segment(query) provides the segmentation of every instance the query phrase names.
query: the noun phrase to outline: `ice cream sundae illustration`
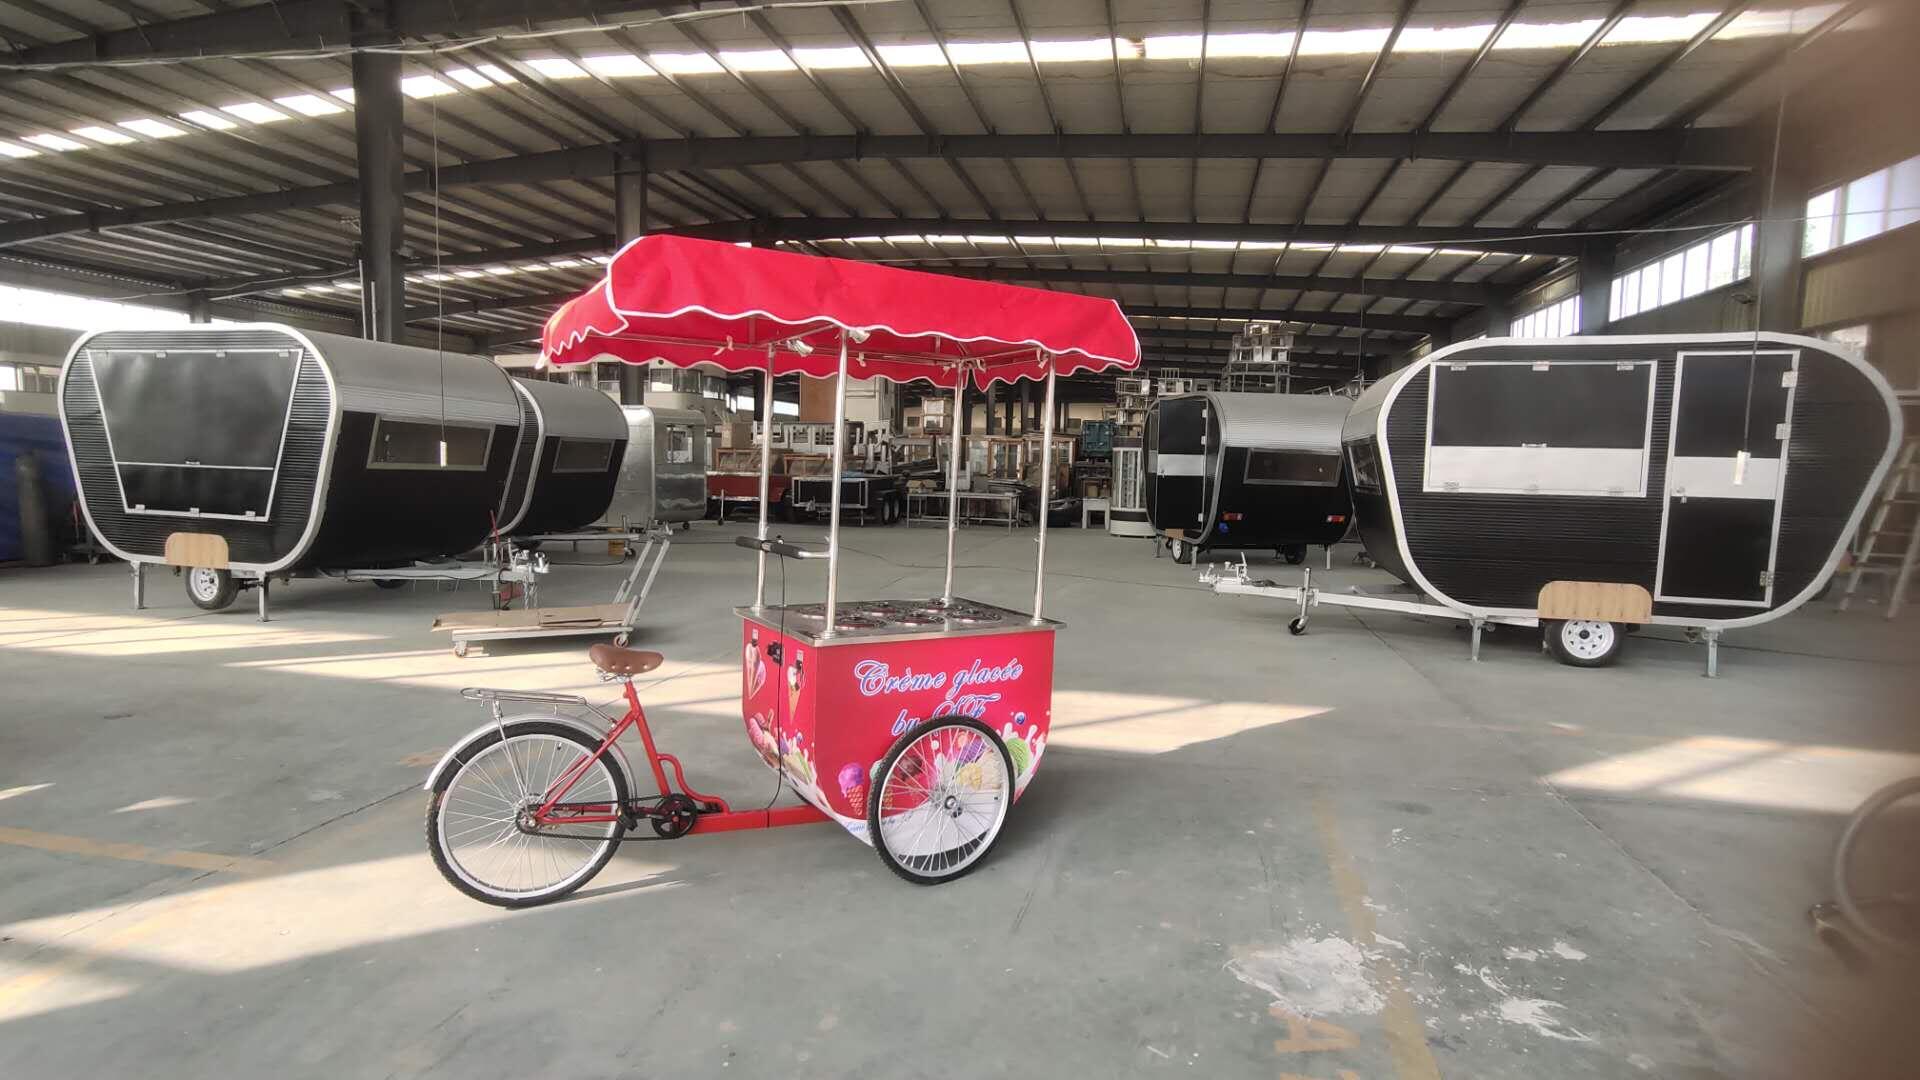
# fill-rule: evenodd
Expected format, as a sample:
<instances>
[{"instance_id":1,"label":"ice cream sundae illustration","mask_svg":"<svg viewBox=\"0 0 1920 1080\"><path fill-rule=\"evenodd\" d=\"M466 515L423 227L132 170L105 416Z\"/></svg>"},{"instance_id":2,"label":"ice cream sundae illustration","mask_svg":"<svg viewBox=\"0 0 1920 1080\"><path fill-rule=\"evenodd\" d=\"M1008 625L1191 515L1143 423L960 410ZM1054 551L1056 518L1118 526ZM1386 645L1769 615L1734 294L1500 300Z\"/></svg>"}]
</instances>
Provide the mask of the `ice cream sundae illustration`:
<instances>
[{"instance_id":1,"label":"ice cream sundae illustration","mask_svg":"<svg viewBox=\"0 0 1920 1080\"><path fill-rule=\"evenodd\" d=\"M769 766L777 767L779 759L779 750L772 723L769 717L763 713L754 713L748 721L747 725L750 741L755 749Z\"/></svg>"},{"instance_id":2,"label":"ice cream sundae illustration","mask_svg":"<svg viewBox=\"0 0 1920 1080\"><path fill-rule=\"evenodd\" d=\"M855 816L864 817L867 811L868 778L866 769L853 761L842 766L838 774L838 782L842 793Z\"/></svg>"},{"instance_id":3,"label":"ice cream sundae illustration","mask_svg":"<svg viewBox=\"0 0 1920 1080\"><path fill-rule=\"evenodd\" d=\"M1002 728L1001 737L1006 746L1014 774L1013 779L1016 790L1022 788L1029 780L1045 747L1047 737L1039 732L1038 725L1029 724L1025 712L1014 714L1013 721Z\"/></svg>"},{"instance_id":4,"label":"ice cream sundae illustration","mask_svg":"<svg viewBox=\"0 0 1920 1080\"><path fill-rule=\"evenodd\" d=\"M751 630L750 639L743 658L743 671L748 678L747 697L751 699L756 696L765 684L767 676L766 664L760 650L758 628Z\"/></svg>"},{"instance_id":5,"label":"ice cream sundae illustration","mask_svg":"<svg viewBox=\"0 0 1920 1080\"><path fill-rule=\"evenodd\" d=\"M803 656L797 649L792 664L788 667L787 675L789 699L789 717L793 716L797 710L799 700L804 683Z\"/></svg>"}]
</instances>

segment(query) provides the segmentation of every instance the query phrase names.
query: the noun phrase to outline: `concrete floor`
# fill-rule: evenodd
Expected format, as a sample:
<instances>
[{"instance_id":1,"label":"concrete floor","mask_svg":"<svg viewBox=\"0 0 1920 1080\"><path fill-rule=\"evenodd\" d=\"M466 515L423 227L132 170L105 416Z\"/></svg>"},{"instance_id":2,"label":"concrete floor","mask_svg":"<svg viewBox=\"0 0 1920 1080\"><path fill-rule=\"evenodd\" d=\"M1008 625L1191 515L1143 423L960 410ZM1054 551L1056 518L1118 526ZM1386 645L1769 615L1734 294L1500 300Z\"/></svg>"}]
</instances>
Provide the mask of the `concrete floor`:
<instances>
[{"instance_id":1,"label":"concrete floor","mask_svg":"<svg viewBox=\"0 0 1920 1080\"><path fill-rule=\"evenodd\" d=\"M1618 668L1586 672L1552 664L1527 632L1501 631L1472 665L1462 629L1392 616L1322 612L1306 637L1288 637L1279 604L1213 595L1147 544L1070 530L1052 535L1048 614L1060 618L1052 752L985 865L964 881L925 890L896 881L867 849L827 825L631 845L574 900L516 914L470 902L439 880L422 846L420 780L442 749L485 716L454 692L466 684L578 690L610 700L574 643L456 659L427 627L434 613L485 607L483 594L304 581L276 593L276 621L258 625L249 606L198 613L171 576L150 580L150 610L132 613L121 566L0 572L0 1077L867 1076L1550 1077L1797 1077L1839 1075L1837 1054L1898 1054L1865 1039L1889 1010L1885 971L1850 973L1805 930L1841 815L1880 781L1920 771L1906 669L1913 638L1869 613L1808 612L1728 639L1719 681L1701 678L1702 651L1661 632L1639 636ZM734 605L752 588L752 557L729 543L744 527L699 525L675 545L636 642L670 657L642 689L662 742L689 763L695 782L749 805L775 790L740 730ZM898 528L848 531L847 596L924 595L939 590L942 531ZM961 535L962 593L1027 609L1032 536L977 528ZM601 562L556 569L543 589L549 604L601 600L622 571ZM795 601L823 592L820 564L794 564L788 586ZM1385 581L1340 551L1333 583Z\"/></svg>"}]
</instances>

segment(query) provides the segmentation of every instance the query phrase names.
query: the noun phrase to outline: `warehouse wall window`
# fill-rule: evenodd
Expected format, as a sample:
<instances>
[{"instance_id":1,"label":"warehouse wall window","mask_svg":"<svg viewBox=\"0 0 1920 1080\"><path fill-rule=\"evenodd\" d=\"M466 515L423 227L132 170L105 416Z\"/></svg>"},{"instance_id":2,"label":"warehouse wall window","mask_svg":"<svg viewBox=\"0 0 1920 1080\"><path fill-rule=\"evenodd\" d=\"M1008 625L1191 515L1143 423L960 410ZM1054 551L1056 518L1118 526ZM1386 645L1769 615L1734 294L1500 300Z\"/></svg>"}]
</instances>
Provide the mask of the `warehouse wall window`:
<instances>
[{"instance_id":1,"label":"warehouse wall window","mask_svg":"<svg viewBox=\"0 0 1920 1080\"><path fill-rule=\"evenodd\" d=\"M1575 295L1546 306L1514 320L1510 330L1510 336L1524 338L1551 338L1575 335L1579 332L1581 310L1579 296Z\"/></svg>"},{"instance_id":2,"label":"warehouse wall window","mask_svg":"<svg viewBox=\"0 0 1920 1080\"><path fill-rule=\"evenodd\" d=\"M1920 221L1920 156L1916 156L1816 194L1808 200L1802 254L1810 257Z\"/></svg>"},{"instance_id":3,"label":"warehouse wall window","mask_svg":"<svg viewBox=\"0 0 1920 1080\"><path fill-rule=\"evenodd\" d=\"M1751 276L1755 226L1747 223L1699 241L1620 276L1613 281L1610 300L1610 318L1614 322L1731 284Z\"/></svg>"}]
</instances>

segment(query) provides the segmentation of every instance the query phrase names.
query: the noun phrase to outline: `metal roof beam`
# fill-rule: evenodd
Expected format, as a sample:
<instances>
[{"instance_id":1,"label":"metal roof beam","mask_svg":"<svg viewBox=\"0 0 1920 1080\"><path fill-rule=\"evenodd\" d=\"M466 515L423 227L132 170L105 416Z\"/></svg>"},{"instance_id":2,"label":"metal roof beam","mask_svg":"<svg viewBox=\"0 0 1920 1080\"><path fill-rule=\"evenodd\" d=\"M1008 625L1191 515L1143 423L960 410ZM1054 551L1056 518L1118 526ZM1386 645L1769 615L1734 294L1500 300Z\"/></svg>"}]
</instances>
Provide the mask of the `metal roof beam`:
<instances>
[{"instance_id":1,"label":"metal roof beam","mask_svg":"<svg viewBox=\"0 0 1920 1080\"><path fill-rule=\"evenodd\" d=\"M930 266L918 268L956 276L1002 281L1230 288L1327 292L1365 296L1383 296L1452 303L1483 305L1497 300L1505 290L1473 283L1397 280L1387 277L1373 278L1193 272L1179 270L1155 271L1097 270L1057 267L1031 269L1016 267L961 268Z\"/></svg>"},{"instance_id":2,"label":"metal roof beam","mask_svg":"<svg viewBox=\"0 0 1920 1080\"><path fill-rule=\"evenodd\" d=\"M1365 314L1359 312L1311 311L1292 309L1187 308L1174 307L1130 306L1125 309L1128 316L1134 319L1164 319L1173 318L1204 321L1218 320L1319 325L1416 334L1441 334L1452 326L1454 320L1434 317Z\"/></svg>"},{"instance_id":3,"label":"metal roof beam","mask_svg":"<svg viewBox=\"0 0 1920 1080\"><path fill-rule=\"evenodd\" d=\"M878 158L1093 158L1224 159L1421 158L1629 168L1689 168L1739 171L1752 167L1739 129L1689 129L1652 131L1456 133L1356 133L1342 146L1336 136L1317 134L1202 134L781 136L639 140L485 160L440 169L440 188L602 178L618 173L622 159L643 158L652 172L740 168L757 165ZM277 192L167 203L29 220L0 226L0 245L46 235L143 223L326 206L350 206L357 202L357 184L344 181ZM414 193L431 189L435 177L427 171L408 172L405 186Z\"/></svg>"},{"instance_id":4,"label":"metal roof beam","mask_svg":"<svg viewBox=\"0 0 1920 1080\"><path fill-rule=\"evenodd\" d=\"M280 0L183 18L148 21L126 29L97 32L84 37L0 53L0 79L18 67L225 55L239 53L345 48L353 43L352 11L366 5L350 0ZM598 20L627 13L677 7L677 0L387 0L388 26L401 37L417 38L430 34L464 34L576 19Z\"/></svg>"}]
</instances>

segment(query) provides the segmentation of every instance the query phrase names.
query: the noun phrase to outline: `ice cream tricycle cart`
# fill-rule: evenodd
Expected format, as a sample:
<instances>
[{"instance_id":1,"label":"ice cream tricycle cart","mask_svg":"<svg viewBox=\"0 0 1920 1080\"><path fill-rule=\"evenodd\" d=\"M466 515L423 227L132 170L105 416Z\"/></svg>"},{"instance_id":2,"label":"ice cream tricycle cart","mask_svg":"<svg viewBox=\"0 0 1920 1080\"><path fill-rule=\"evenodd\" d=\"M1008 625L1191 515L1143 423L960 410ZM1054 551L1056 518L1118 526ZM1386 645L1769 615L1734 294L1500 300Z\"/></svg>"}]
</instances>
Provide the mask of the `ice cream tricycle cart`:
<instances>
[{"instance_id":1,"label":"ice cream tricycle cart","mask_svg":"<svg viewBox=\"0 0 1920 1080\"><path fill-rule=\"evenodd\" d=\"M843 600L839 572L841 508L834 500L824 551L768 536L772 446L761 445L759 530L736 541L758 553L752 604L740 607L742 716L751 745L805 803L744 810L688 786L680 761L657 748L632 679L660 666L661 654L598 644L588 654L604 679L624 682L625 711L615 715L579 697L474 688L462 695L487 704L493 717L450 749L428 777L427 838L436 866L463 893L493 904L523 906L555 900L592 879L622 841L832 820L873 848L891 871L915 884L943 883L969 871L987 854L1045 751L1051 712L1054 622L1042 616L1047 527L1041 514L1031 613L964 598L953 590L958 500L949 500L946 573L940 596ZM762 416L772 416L774 375L836 377L833 476L844 474L847 379L927 380L952 391L958 417L965 387L1030 378L1045 381L1044 429L1052 435L1057 376L1139 364L1138 342L1119 307L1110 300L677 237L653 236L630 243L613 258L603 281L556 312L543 333L543 360L559 367L603 358L764 372ZM768 604L768 557L826 561L824 603ZM956 488L961 432L955 424L948 484ZM637 731L643 758L630 762L619 740ZM644 821L654 835L628 837Z\"/></svg>"}]
</instances>

